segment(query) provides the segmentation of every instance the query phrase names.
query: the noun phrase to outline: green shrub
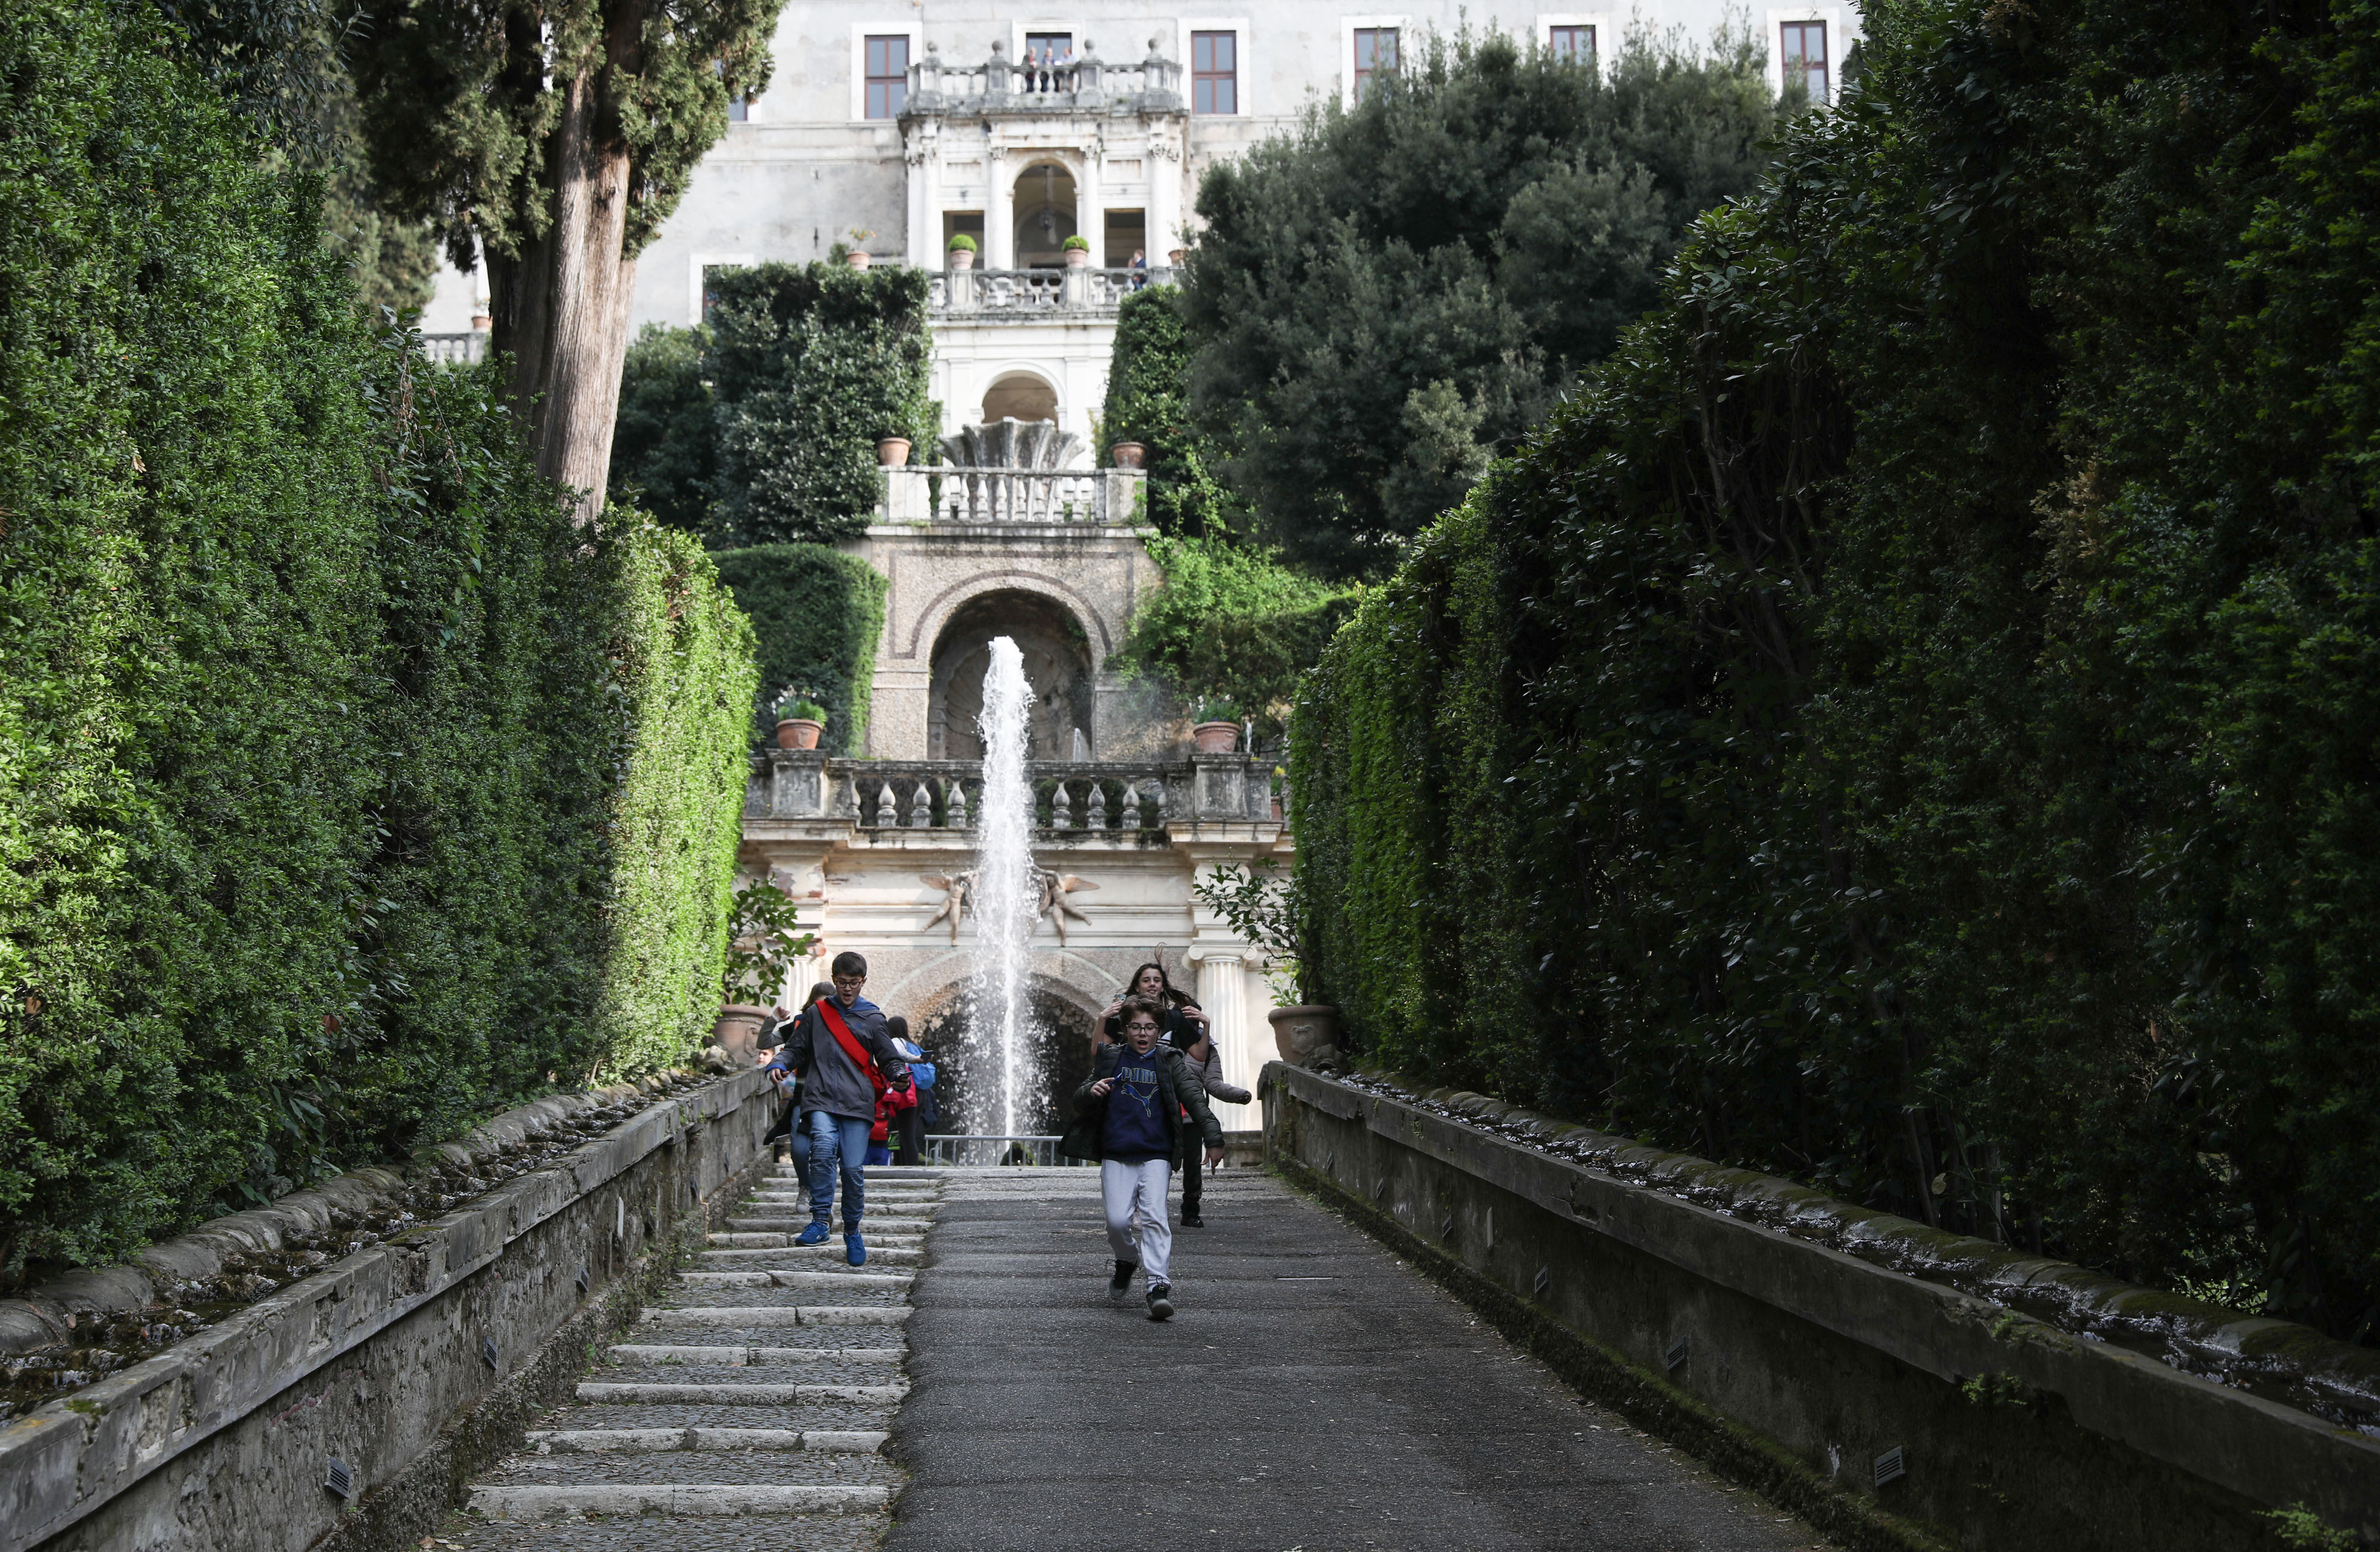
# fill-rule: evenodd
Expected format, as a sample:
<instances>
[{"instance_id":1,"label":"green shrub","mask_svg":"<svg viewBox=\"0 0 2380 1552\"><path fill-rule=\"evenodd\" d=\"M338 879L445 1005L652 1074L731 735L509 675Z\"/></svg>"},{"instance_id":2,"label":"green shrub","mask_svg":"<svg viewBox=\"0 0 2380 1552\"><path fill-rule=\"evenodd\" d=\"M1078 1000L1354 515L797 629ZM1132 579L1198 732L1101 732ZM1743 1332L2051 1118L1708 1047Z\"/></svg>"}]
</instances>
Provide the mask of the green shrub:
<instances>
[{"instance_id":1,"label":"green shrub","mask_svg":"<svg viewBox=\"0 0 2380 1552\"><path fill-rule=\"evenodd\" d=\"M609 491L625 493L664 525L698 534L709 533L718 465L716 410L704 363L707 331L648 323L626 351L608 478Z\"/></svg>"},{"instance_id":2,"label":"green shrub","mask_svg":"<svg viewBox=\"0 0 2380 1552\"><path fill-rule=\"evenodd\" d=\"M1315 581L1269 553L1220 538L1152 538L1148 544L1166 580L1139 608L1116 659L1127 671L1155 676L1188 703L1227 706L1229 720L1253 717L1269 734L1278 733L1300 674L1316 661L1333 631L1353 608L1357 594L1346 588Z\"/></svg>"},{"instance_id":3,"label":"green shrub","mask_svg":"<svg viewBox=\"0 0 2380 1552\"><path fill-rule=\"evenodd\" d=\"M792 697L817 702L826 729L820 746L834 754L856 754L865 747L871 686L889 582L863 561L823 545L785 544L722 552L715 556L721 577L756 632L760 695L751 723L757 737L771 737L781 702Z\"/></svg>"},{"instance_id":4,"label":"green shrub","mask_svg":"<svg viewBox=\"0 0 2380 1552\"><path fill-rule=\"evenodd\" d=\"M2380 13L2346 4L2326 17L2092 0L2051 13L1965 2L1875 11L1861 89L1790 128L1756 196L1702 220L1654 310L1550 424L1425 537L1330 646L1292 724L1305 962L1360 1040L1403 1066L2151 1283L2213 1291L2362 1340L2380 1319L2380 1082L2366 1057L2380 1013L2380 542L2370 538L2380 353L2370 350L2374 197L2362 120L2380 56Z\"/></svg>"},{"instance_id":5,"label":"green shrub","mask_svg":"<svg viewBox=\"0 0 2380 1552\"><path fill-rule=\"evenodd\" d=\"M932 446L940 418L929 394L926 273L909 267L866 272L817 262L809 265L769 264L710 273L707 368L717 401L718 472L713 508L714 540L722 548L833 540L858 535L883 492L875 448L881 436L904 436L921 447Z\"/></svg>"},{"instance_id":6,"label":"green shrub","mask_svg":"<svg viewBox=\"0 0 2380 1552\"><path fill-rule=\"evenodd\" d=\"M1241 512L1214 475L1211 445L1190 423L1186 396L1189 354L1176 286L1151 285L1125 296L1119 308L1106 399L1099 426L1098 461L1109 466L1116 442L1138 442L1145 447L1146 516L1162 534L1193 538L1228 534Z\"/></svg>"}]
</instances>

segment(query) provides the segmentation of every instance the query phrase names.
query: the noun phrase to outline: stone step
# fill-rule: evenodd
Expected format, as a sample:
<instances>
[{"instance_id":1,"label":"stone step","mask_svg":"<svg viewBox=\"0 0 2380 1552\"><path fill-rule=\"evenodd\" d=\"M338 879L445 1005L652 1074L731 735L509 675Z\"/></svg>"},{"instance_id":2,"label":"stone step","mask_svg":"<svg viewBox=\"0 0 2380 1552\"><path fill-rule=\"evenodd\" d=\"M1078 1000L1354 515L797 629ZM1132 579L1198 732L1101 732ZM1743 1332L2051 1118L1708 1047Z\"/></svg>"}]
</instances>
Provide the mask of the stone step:
<instances>
[{"instance_id":1,"label":"stone step","mask_svg":"<svg viewBox=\"0 0 2380 1552\"><path fill-rule=\"evenodd\" d=\"M940 1186L953 1178L950 1169L934 1167L870 1165L865 1167L865 1177L869 1182L928 1183ZM775 1175L781 1178L801 1178L797 1166L782 1160L771 1167Z\"/></svg>"},{"instance_id":2,"label":"stone step","mask_svg":"<svg viewBox=\"0 0 2380 1552\"><path fill-rule=\"evenodd\" d=\"M813 1221L809 1215L764 1213L732 1217L726 1220L730 1231L743 1232L782 1232L796 1234ZM869 1216L862 1219L863 1234L881 1233L892 1237L920 1237L933 1226L929 1219L896 1216L879 1217ZM840 1246L840 1231L836 1229L828 1243Z\"/></svg>"},{"instance_id":3,"label":"stone step","mask_svg":"<svg viewBox=\"0 0 2380 1552\"><path fill-rule=\"evenodd\" d=\"M737 1271L695 1271L677 1273L677 1281L687 1288L709 1289L738 1287L826 1288L834 1287L892 1291L906 1290L913 1279L906 1273L875 1273L856 1269L840 1270L774 1269Z\"/></svg>"},{"instance_id":4,"label":"stone step","mask_svg":"<svg viewBox=\"0 0 2380 1552\"><path fill-rule=\"evenodd\" d=\"M846 1453L880 1453L890 1437L885 1432L707 1427L674 1428L532 1430L526 1437L539 1453L651 1453L686 1451L763 1450Z\"/></svg>"},{"instance_id":5,"label":"stone step","mask_svg":"<svg viewBox=\"0 0 2380 1552\"><path fill-rule=\"evenodd\" d=\"M890 1327L903 1325L910 1313L910 1306L708 1306L649 1307L639 1315L638 1324L675 1323L757 1329L774 1327Z\"/></svg>"},{"instance_id":6,"label":"stone step","mask_svg":"<svg viewBox=\"0 0 2380 1552\"><path fill-rule=\"evenodd\" d=\"M634 1405L686 1404L786 1406L827 1402L874 1405L896 1405L907 1393L907 1385L863 1386L795 1383L758 1384L579 1381L576 1388L577 1399L584 1403Z\"/></svg>"},{"instance_id":7,"label":"stone step","mask_svg":"<svg viewBox=\"0 0 2380 1552\"><path fill-rule=\"evenodd\" d=\"M715 1248L757 1249L795 1249L808 1252L842 1254L844 1248L839 1235L809 1246L797 1245L795 1233L760 1231L713 1232L707 1236L709 1245ZM921 1250L923 1235L877 1231L872 1222L864 1227L868 1247L871 1255L880 1249Z\"/></svg>"},{"instance_id":8,"label":"stone step","mask_svg":"<svg viewBox=\"0 0 2380 1552\"><path fill-rule=\"evenodd\" d=\"M760 1265L781 1265L788 1267L827 1260L827 1245L806 1247L780 1245L767 1248L729 1248L706 1250L697 1254L699 1264L711 1267L741 1267ZM922 1261L922 1251L915 1246L880 1246L871 1241L868 1246L868 1265L916 1266ZM843 1261L844 1248L838 1243L832 1246L832 1261Z\"/></svg>"},{"instance_id":9,"label":"stone step","mask_svg":"<svg viewBox=\"0 0 2380 1552\"><path fill-rule=\"evenodd\" d=\"M592 1514L613 1515L724 1516L837 1514L881 1510L890 1502L890 1488L874 1485L683 1485L475 1487L468 1500L469 1511L492 1520L535 1521Z\"/></svg>"},{"instance_id":10,"label":"stone step","mask_svg":"<svg viewBox=\"0 0 2380 1552\"><path fill-rule=\"evenodd\" d=\"M768 1366L832 1362L896 1364L906 1356L903 1348L805 1348L623 1344L608 1348L608 1355L614 1364L640 1366L674 1363L693 1365L738 1366Z\"/></svg>"},{"instance_id":11,"label":"stone step","mask_svg":"<svg viewBox=\"0 0 2380 1552\"><path fill-rule=\"evenodd\" d=\"M930 1217L941 1205L939 1199L928 1197L888 1197L871 1192L864 1198L864 1210L869 1215L891 1216ZM739 1205L784 1211L797 1210L808 1215L810 1197L783 1192L760 1191L747 1194ZM835 1200L838 1209L844 1199L839 1193Z\"/></svg>"}]
</instances>

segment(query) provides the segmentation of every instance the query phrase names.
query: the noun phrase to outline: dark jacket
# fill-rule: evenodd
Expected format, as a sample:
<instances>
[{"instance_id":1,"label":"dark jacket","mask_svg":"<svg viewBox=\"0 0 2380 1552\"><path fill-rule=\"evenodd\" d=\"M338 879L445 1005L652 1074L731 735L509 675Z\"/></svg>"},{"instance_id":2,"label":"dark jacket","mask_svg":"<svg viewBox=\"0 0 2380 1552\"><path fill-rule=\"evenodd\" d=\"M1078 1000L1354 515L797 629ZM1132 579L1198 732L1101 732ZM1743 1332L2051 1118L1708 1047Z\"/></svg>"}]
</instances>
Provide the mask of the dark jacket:
<instances>
[{"instance_id":1,"label":"dark jacket","mask_svg":"<svg viewBox=\"0 0 2380 1552\"><path fill-rule=\"evenodd\" d=\"M1185 1107L1207 1147L1223 1146L1223 1132L1208 1103L1201 1085L1187 1072L1182 1053L1160 1038L1151 1053L1159 1058L1159 1109L1177 1158L1182 1141L1182 1112ZM1092 1094L1093 1085L1116 1072L1123 1047L1110 1044L1096 1051L1092 1073L1077 1088L1073 1098L1077 1119L1061 1140L1058 1151L1064 1157L1099 1160L1107 1097Z\"/></svg>"},{"instance_id":2,"label":"dark jacket","mask_svg":"<svg viewBox=\"0 0 2380 1552\"><path fill-rule=\"evenodd\" d=\"M877 1093L866 1071L854 1062L824 1024L820 1003L813 1003L791 1023L789 1039L769 1065L788 1069L802 1077L801 1112L816 1111L873 1122L877 1112ZM871 1058L892 1091L906 1091L911 1082L908 1067L892 1043L880 1008L862 997L849 1008L836 1008L852 1036Z\"/></svg>"}]
</instances>

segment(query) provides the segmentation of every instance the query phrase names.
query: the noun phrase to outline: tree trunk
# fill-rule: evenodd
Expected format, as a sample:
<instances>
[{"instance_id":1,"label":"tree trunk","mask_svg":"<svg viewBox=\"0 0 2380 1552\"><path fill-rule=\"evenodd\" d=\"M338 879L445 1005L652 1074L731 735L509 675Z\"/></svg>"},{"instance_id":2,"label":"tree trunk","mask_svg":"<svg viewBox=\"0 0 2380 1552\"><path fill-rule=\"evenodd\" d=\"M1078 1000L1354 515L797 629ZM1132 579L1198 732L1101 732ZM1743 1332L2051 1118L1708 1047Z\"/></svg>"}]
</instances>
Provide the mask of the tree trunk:
<instances>
[{"instance_id":1,"label":"tree trunk","mask_svg":"<svg viewBox=\"0 0 2380 1552\"><path fill-rule=\"evenodd\" d=\"M492 347L513 357L510 397L526 420L540 472L585 494L576 515L584 523L601 515L627 340L636 261L623 254L631 162L606 101L605 82L615 67L625 67L637 45L643 6L630 3L614 9L607 33L605 59L569 83L548 154L554 180L553 222L545 234L513 261L489 255Z\"/></svg>"}]
</instances>

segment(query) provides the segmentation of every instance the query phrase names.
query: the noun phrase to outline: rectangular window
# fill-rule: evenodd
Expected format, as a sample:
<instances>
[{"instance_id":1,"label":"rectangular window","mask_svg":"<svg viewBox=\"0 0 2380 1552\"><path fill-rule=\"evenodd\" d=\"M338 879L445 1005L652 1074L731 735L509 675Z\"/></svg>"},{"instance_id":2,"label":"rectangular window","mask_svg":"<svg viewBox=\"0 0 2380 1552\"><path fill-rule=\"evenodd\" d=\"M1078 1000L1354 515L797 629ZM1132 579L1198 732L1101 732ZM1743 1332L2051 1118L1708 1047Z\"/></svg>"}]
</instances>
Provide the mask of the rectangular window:
<instances>
[{"instance_id":1,"label":"rectangular window","mask_svg":"<svg viewBox=\"0 0 2380 1552\"><path fill-rule=\"evenodd\" d=\"M1236 113L1236 35L1231 31L1194 31L1192 35L1192 61L1194 91L1193 113L1199 115L1232 115Z\"/></svg>"},{"instance_id":2,"label":"rectangular window","mask_svg":"<svg viewBox=\"0 0 2380 1552\"><path fill-rule=\"evenodd\" d=\"M741 94L732 95L727 105L727 115L730 122L747 122L749 118L749 108L750 99Z\"/></svg>"},{"instance_id":3,"label":"rectangular window","mask_svg":"<svg viewBox=\"0 0 2380 1552\"><path fill-rule=\"evenodd\" d=\"M1829 102L1828 62L1825 21L1782 22L1780 55L1784 83L1789 86L1798 79L1804 84L1811 103Z\"/></svg>"},{"instance_id":4,"label":"rectangular window","mask_svg":"<svg viewBox=\"0 0 2380 1552\"><path fill-rule=\"evenodd\" d=\"M1392 74L1398 67L1398 30L1391 28L1374 29L1358 29L1354 31L1354 100L1361 103L1375 74Z\"/></svg>"},{"instance_id":5,"label":"rectangular window","mask_svg":"<svg viewBox=\"0 0 2380 1552\"><path fill-rule=\"evenodd\" d=\"M865 41L865 116L869 119L891 119L898 117L905 102L906 76L909 65L909 39L905 36L868 36Z\"/></svg>"},{"instance_id":6,"label":"rectangular window","mask_svg":"<svg viewBox=\"0 0 2380 1552\"><path fill-rule=\"evenodd\" d=\"M1046 69L1073 63L1072 36L1071 32L1029 32L1026 35L1024 61L1027 67Z\"/></svg>"},{"instance_id":7,"label":"rectangular window","mask_svg":"<svg viewBox=\"0 0 2380 1552\"><path fill-rule=\"evenodd\" d=\"M1548 50L1557 61L1568 64L1591 64L1595 62L1597 42L1595 27L1586 25L1559 25L1548 28Z\"/></svg>"}]
</instances>

